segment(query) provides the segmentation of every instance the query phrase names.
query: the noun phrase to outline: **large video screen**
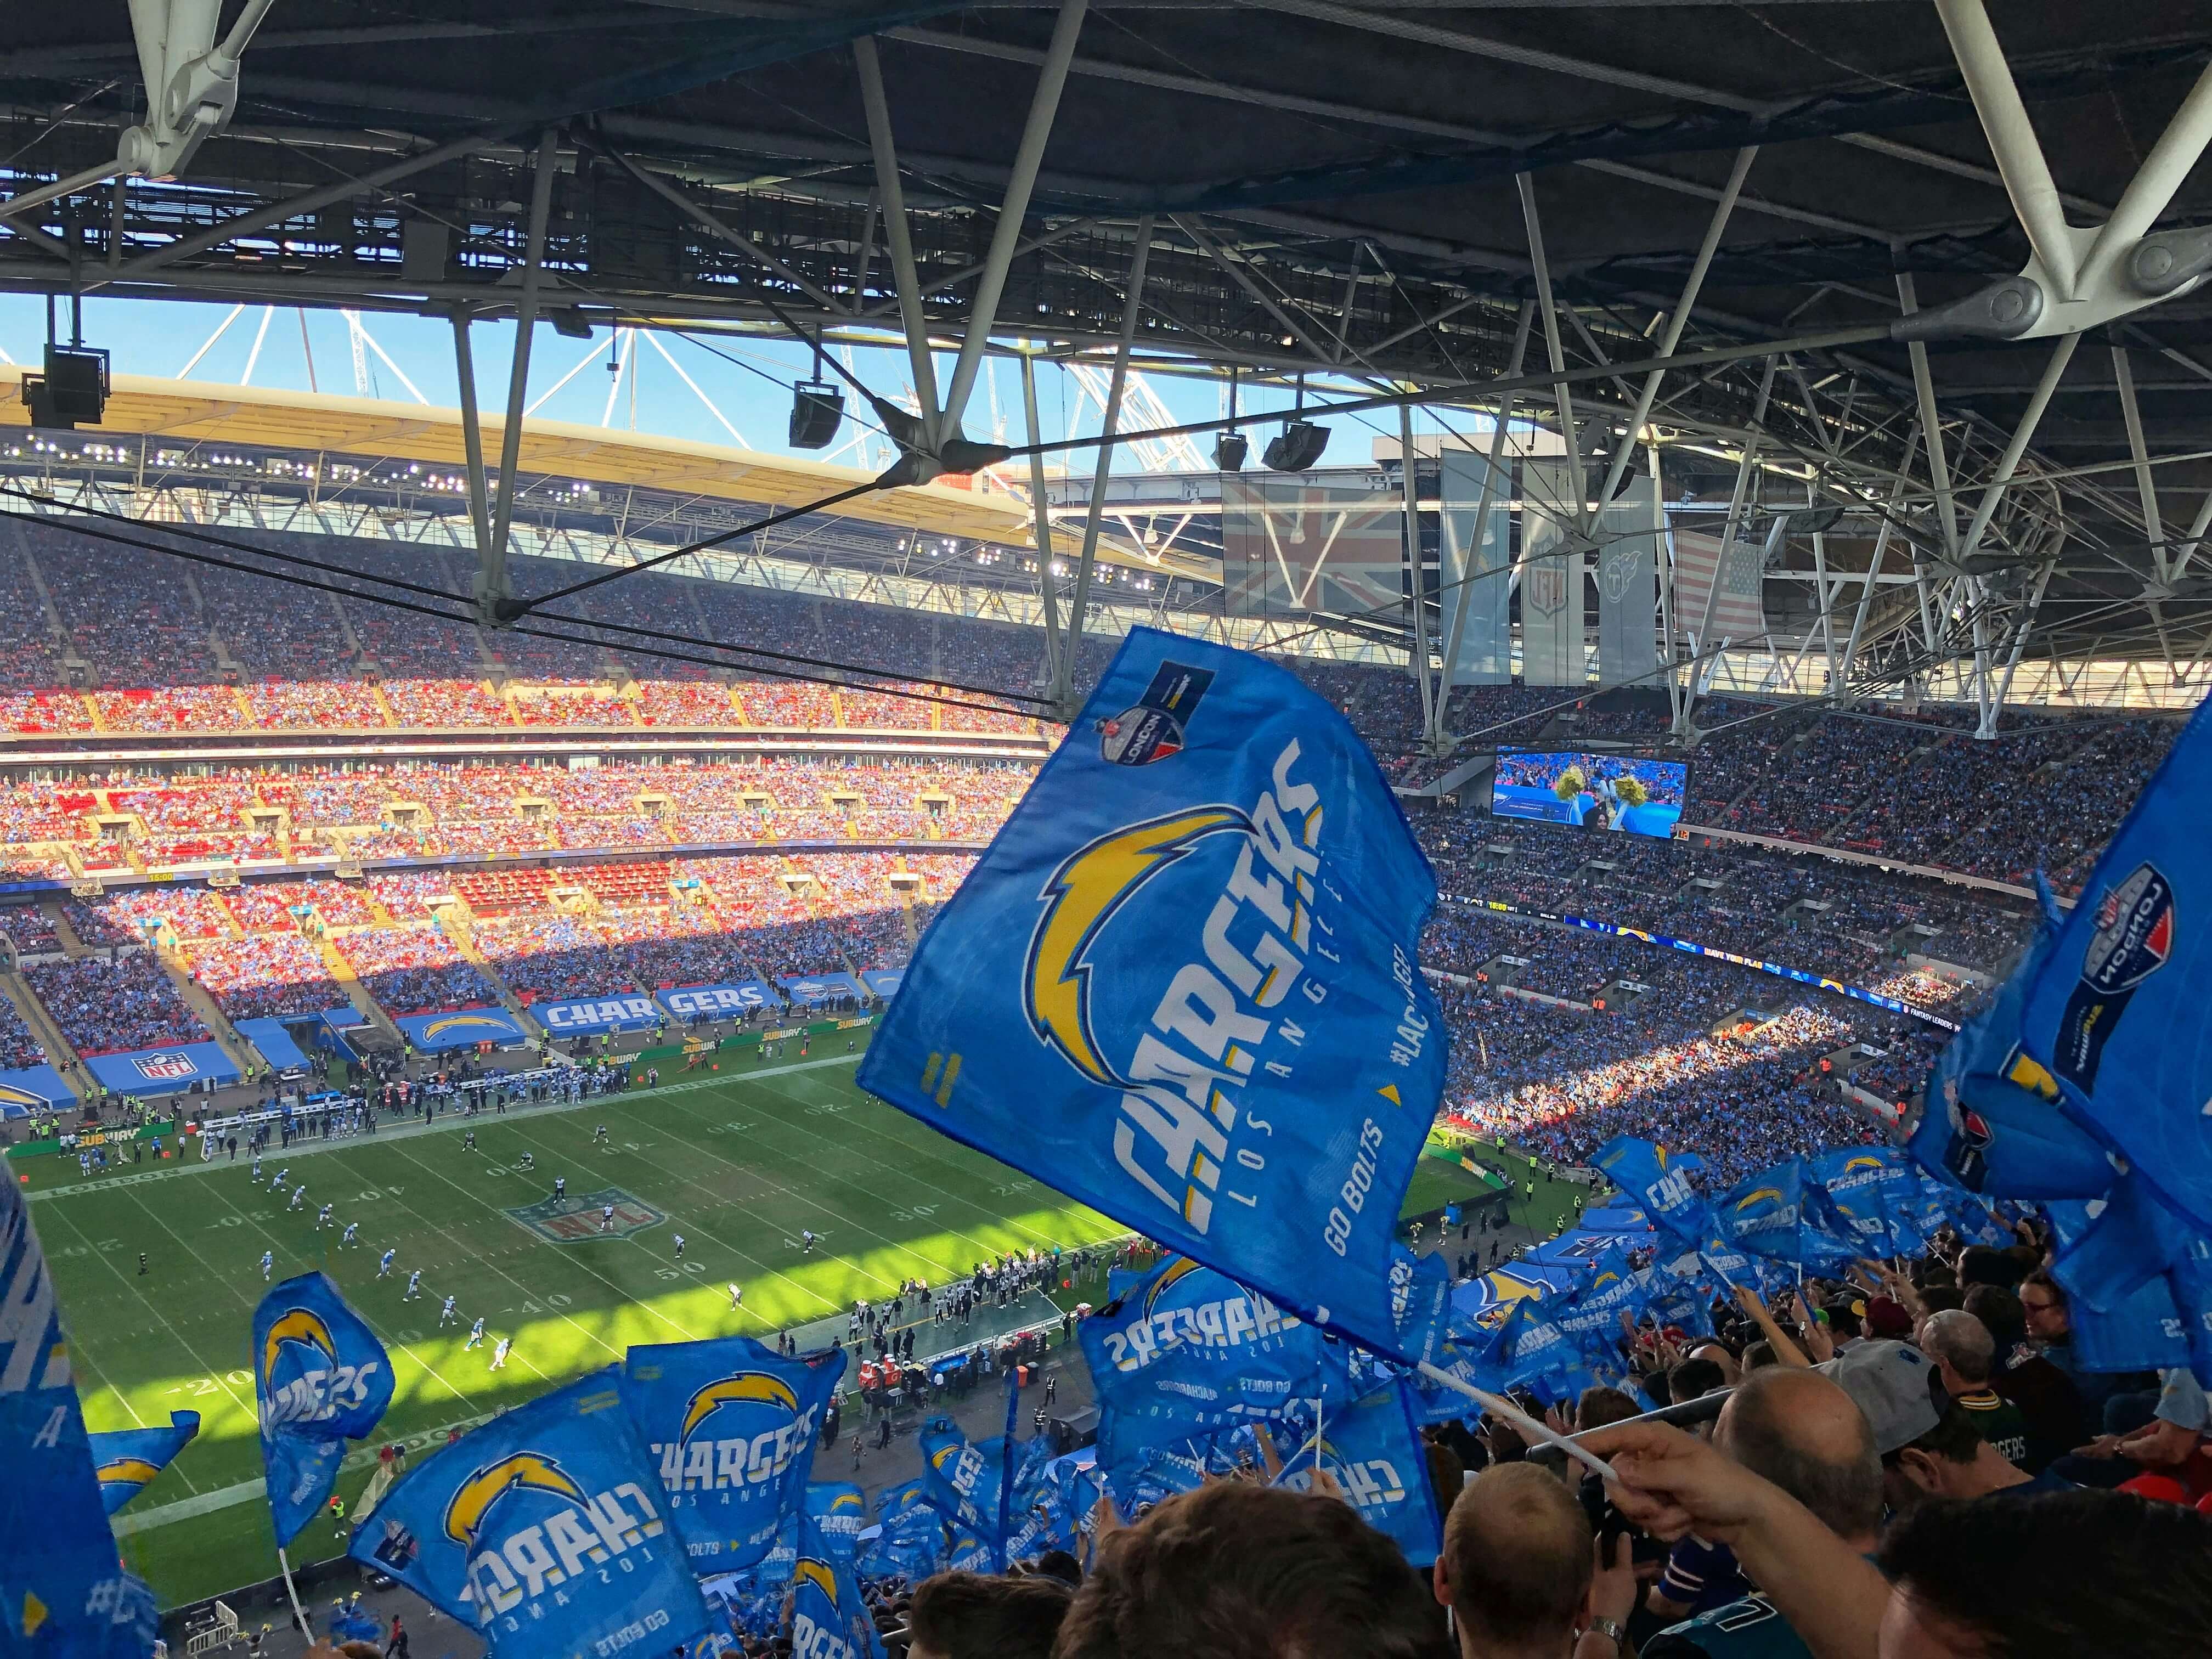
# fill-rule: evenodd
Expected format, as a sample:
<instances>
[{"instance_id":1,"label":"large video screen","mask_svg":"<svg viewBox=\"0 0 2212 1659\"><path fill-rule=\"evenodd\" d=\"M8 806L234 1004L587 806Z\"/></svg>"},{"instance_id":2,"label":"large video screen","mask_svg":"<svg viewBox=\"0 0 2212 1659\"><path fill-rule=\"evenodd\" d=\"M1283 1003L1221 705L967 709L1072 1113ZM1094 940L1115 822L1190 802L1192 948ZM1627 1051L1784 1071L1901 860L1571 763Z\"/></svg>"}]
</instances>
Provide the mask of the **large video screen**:
<instances>
[{"instance_id":1,"label":"large video screen","mask_svg":"<svg viewBox=\"0 0 2212 1659\"><path fill-rule=\"evenodd\" d=\"M1532 750L1499 748L1491 807L1493 817L1540 821L1662 839L1671 838L1686 802L1688 764L1626 755Z\"/></svg>"}]
</instances>

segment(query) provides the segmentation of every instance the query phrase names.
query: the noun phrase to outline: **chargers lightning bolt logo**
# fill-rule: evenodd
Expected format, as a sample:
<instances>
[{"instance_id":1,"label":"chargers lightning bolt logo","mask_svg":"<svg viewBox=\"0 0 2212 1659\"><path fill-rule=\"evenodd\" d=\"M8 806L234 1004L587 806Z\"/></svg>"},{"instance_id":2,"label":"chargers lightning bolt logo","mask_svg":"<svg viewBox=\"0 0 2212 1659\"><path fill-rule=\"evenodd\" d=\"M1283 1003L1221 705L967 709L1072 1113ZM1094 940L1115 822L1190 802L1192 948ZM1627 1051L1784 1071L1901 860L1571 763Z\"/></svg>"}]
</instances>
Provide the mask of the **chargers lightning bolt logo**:
<instances>
[{"instance_id":1,"label":"chargers lightning bolt logo","mask_svg":"<svg viewBox=\"0 0 2212 1659\"><path fill-rule=\"evenodd\" d=\"M542 1492L566 1498L586 1510L590 1504L581 1487L554 1460L527 1451L510 1454L476 1471L456 1490L446 1506L442 1527L447 1537L464 1548L472 1550L492 1506L509 1492L521 1490Z\"/></svg>"}]
</instances>

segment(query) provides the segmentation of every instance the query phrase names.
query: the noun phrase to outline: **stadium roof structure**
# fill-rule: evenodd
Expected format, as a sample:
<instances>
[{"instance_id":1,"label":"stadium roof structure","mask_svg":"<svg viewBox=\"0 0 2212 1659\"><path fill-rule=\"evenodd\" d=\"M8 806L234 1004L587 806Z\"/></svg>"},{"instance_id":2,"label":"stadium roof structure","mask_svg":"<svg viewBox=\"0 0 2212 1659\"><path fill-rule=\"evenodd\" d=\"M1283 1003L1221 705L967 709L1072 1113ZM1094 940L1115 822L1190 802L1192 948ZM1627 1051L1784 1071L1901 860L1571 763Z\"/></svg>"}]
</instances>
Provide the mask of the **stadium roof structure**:
<instances>
[{"instance_id":1,"label":"stadium roof structure","mask_svg":"<svg viewBox=\"0 0 2212 1659\"><path fill-rule=\"evenodd\" d=\"M2169 686L2201 674L2212 647L2212 433L2201 413L2212 356L2202 280L2212 263L2212 14L2185 0L2090 8L1942 0L1781 0L1737 5L1543 0L723 0L234 1L222 9L147 0L165 38L133 42L123 8L36 8L16 18L0 68L10 204L0 206L0 287L404 311L456 319L509 316L908 341L920 405L906 478L979 460L948 447L986 349L1314 382L1322 409L1475 410L1571 430L1590 477L1617 488L1647 439L1664 453L1668 492L1727 501L1731 528L1764 533L1799 605L1768 644L1841 695L1946 672L1995 720L2020 659L2133 659ZM506 467L476 485L496 597ZM1430 668L1432 605L1386 620ZM1670 696L1696 648L1668 623ZM921 342L958 356L942 384ZM1082 567L1053 594L1081 611Z\"/></svg>"},{"instance_id":2,"label":"stadium roof structure","mask_svg":"<svg viewBox=\"0 0 2212 1659\"><path fill-rule=\"evenodd\" d=\"M105 439L135 435L179 444L258 447L286 453L426 463L459 471L467 466L463 411L382 399L116 374L99 432ZM639 487L683 499L733 501L786 509L867 480L862 470L682 439L530 417L523 424L518 462L525 493L545 483ZM1008 546L1030 545L1035 522L1025 501L974 489L963 478L869 493L829 510L832 515L935 537ZM1120 564L1212 580L1218 574L1174 552L1150 558L1120 538L1102 537L1097 556ZM27 368L0 364L0 428L29 425L29 413L17 392ZM503 436L504 419L487 411L479 421L487 445ZM1054 550L1071 556L1079 550L1067 526L1054 529Z\"/></svg>"}]
</instances>

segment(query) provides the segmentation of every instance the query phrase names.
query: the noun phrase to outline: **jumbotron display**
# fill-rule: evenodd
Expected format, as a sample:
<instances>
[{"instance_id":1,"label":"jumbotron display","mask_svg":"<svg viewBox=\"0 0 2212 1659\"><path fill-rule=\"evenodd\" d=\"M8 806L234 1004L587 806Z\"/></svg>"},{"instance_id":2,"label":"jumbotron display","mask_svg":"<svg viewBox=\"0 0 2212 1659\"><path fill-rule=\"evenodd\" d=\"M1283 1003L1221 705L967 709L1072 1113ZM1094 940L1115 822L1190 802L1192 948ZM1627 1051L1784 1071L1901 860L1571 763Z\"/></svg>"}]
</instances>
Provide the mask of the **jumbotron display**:
<instances>
[{"instance_id":1,"label":"jumbotron display","mask_svg":"<svg viewBox=\"0 0 2212 1659\"><path fill-rule=\"evenodd\" d=\"M1664 839L1671 838L1686 800L1689 770L1687 763L1614 754L1528 750L1500 747L1491 806L1493 817L1534 820Z\"/></svg>"}]
</instances>

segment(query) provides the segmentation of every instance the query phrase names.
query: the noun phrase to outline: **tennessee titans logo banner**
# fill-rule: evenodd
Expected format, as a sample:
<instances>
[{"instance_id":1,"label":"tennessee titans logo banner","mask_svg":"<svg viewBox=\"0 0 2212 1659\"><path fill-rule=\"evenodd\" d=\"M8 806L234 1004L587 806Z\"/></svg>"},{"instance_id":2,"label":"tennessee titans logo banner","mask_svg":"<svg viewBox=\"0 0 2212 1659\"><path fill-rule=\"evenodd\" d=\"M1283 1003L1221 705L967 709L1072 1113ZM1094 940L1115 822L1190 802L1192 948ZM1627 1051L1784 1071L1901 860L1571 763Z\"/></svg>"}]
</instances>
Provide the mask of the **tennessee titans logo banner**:
<instances>
[{"instance_id":1,"label":"tennessee titans logo banner","mask_svg":"<svg viewBox=\"0 0 2212 1659\"><path fill-rule=\"evenodd\" d=\"M279 1545L289 1545L331 1495L347 1439L365 1437L380 1420L392 1397L394 1381L387 1353L367 1322L345 1303L334 1283L318 1271L278 1283L256 1307L252 1327L252 1352L268 1499Z\"/></svg>"},{"instance_id":2,"label":"tennessee titans logo banner","mask_svg":"<svg viewBox=\"0 0 2212 1659\"><path fill-rule=\"evenodd\" d=\"M112 1516L156 1478L199 1430L201 1419L198 1412L173 1411L170 1425L96 1433L89 1437L95 1472L106 1514Z\"/></svg>"},{"instance_id":3,"label":"tennessee titans logo banner","mask_svg":"<svg viewBox=\"0 0 2212 1659\"><path fill-rule=\"evenodd\" d=\"M1439 1261L1415 1264L1392 1232L1439 1097L1447 1053L1438 1006L1415 966L1416 940L1436 898L1433 877L1373 758L1340 714L1287 672L1250 655L1149 629L1133 630L1070 733L926 938L859 1073L861 1085L904 1110L1320 1322L1401 1359L1426 1359L1439 1339L1446 1279Z\"/></svg>"},{"instance_id":4,"label":"tennessee titans logo banner","mask_svg":"<svg viewBox=\"0 0 2212 1659\"><path fill-rule=\"evenodd\" d=\"M2071 1114L2115 1150L2171 1204L2203 1227L2212 1227L2212 1139L2202 1109L2212 1092L2212 1048L2197 1039L2212 979L2205 907L2212 885L2199 819L2212 787L2212 710L2201 705L2108 846L2027 993L2021 1043L2057 1081Z\"/></svg>"},{"instance_id":5,"label":"tennessee titans logo banner","mask_svg":"<svg viewBox=\"0 0 2212 1659\"><path fill-rule=\"evenodd\" d=\"M2027 1199L2094 1199L2107 1189L2115 1177L2110 1158L2095 1138L2063 1113L2058 1081L2021 1047L2021 1021L2029 989L2051 955L2056 935L2046 925L2027 957L1984 1012L1970 1021L1939 1055L1910 1128L1908 1144L1912 1158L1939 1178L1975 1193Z\"/></svg>"},{"instance_id":6,"label":"tennessee titans logo banner","mask_svg":"<svg viewBox=\"0 0 2212 1659\"><path fill-rule=\"evenodd\" d=\"M157 1635L155 1599L143 1584L124 1571L107 1521L51 1279L21 1188L12 1177L0 1183L0 1654L29 1659L144 1659Z\"/></svg>"},{"instance_id":7,"label":"tennessee titans logo banner","mask_svg":"<svg viewBox=\"0 0 2212 1659\"><path fill-rule=\"evenodd\" d=\"M1076 1327L1100 1402L1126 1423L1152 1422L1177 1432L1215 1429L1278 1414L1292 1398L1345 1393L1344 1345L1231 1279L1187 1257L1170 1257Z\"/></svg>"},{"instance_id":8,"label":"tennessee titans logo banner","mask_svg":"<svg viewBox=\"0 0 2212 1659\"><path fill-rule=\"evenodd\" d=\"M655 1466L623 1408L614 1366L495 1418L404 1476L351 1536L349 1556L400 1581L483 1637L501 1659L602 1659L635 1645L640 1654L664 1654L708 1634L711 1623L680 1542L673 1534Z\"/></svg>"},{"instance_id":9,"label":"tennessee titans logo banner","mask_svg":"<svg viewBox=\"0 0 2212 1659\"><path fill-rule=\"evenodd\" d=\"M1413 1390L1403 1382L1385 1386L1324 1417L1320 1435L1285 1463L1282 1485L1308 1486L1316 1466L1331 1474L1364 1522L1397 1543L1411 1565L1423 1568L1434 1563L1440 1547L1441 1524L1429 1478Z\"/></svg>"},{"instance_id":10,"label":"tennessee titans logo banner","mask_svg":"<svg viewBox=\"0 0 2212 1659\"><path fill-rule=\"evenodd\" d=\"M822 1417L846 1370L842 1351L815 1364L784 1358L750 1338L732 1337L688 1343L631 1346L620 1380L623 1404L658 1466L670 1516L696 1571L708 1572L746 1567L762 1559L775 1544L779 1525L799 1508Z\"/></svg>"},{"instance_id":11,"label":"tennessee titans logo banner","mask_svg":"<svg viewBox=\"0 0 2212 1659\"><path fill-rule=\"evenodd\" d=\"M1620 1135L1607 1142L1593 1155L1592 1164L1638 1202L1650 1219L1675 1238L1694 1244L1702 1236L1708 1219L1706 1205L1692 1176L1702 1171L1703 1160L1692 1154L1676 1155L1649 1140Z\"/></svg>"}]
</instances>

